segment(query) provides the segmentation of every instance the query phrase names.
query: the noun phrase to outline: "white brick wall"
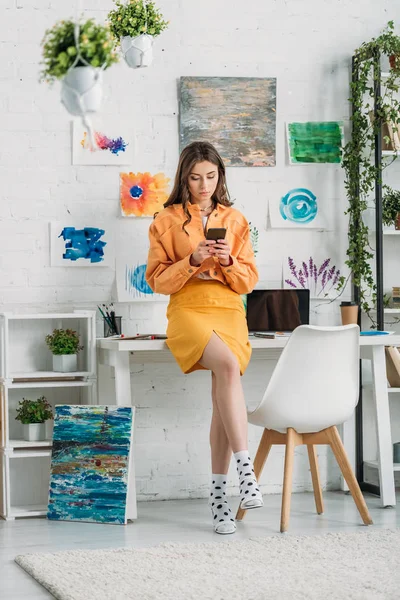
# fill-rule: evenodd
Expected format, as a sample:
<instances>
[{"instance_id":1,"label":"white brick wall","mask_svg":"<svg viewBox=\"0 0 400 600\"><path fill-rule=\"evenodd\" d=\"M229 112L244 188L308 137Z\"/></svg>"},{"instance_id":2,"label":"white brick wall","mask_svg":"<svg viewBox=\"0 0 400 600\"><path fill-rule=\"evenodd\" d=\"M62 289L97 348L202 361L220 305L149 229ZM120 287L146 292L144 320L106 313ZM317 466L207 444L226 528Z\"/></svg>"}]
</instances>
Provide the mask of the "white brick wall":
<instances>
[{"instance_id":1,"label":"white brick wall","mask_svg":"<svg viewBox=\"0 0 400 600\"><path fill-rule=\"evenodd\" d=\"M293 181L306 170L311 182L324 179L327 200L337 203L337 220L334 233L326 234L327 243L346 248L344 211L343 173L331 165L304 167L287 166L284 127L286 120L349 119L348 90L350 56L355 47L379 32L389 18L400 20L400 8L390 0L371 2L360 0L254 0L249 6L236 0L158 0L158 4L171 23L169 29L156 41L154 66L142 71L131 71L122 63L105 72L103 115L116 118L135 139L135 158L130 170L163 170L172 179L178 156L178 110L177 83L180 75L277 76L277 168L228 169L231 194L251 221L261 227L259 255L275 258L301 247L308 251L320 244L319 233L294 232L285 237L281 232L264 230L268 198L281 181ZM124 221L119 217L118 194L118 168L71 166L70 118L59 102L59 85L51 89L38 82L40 43L46 28L59 19L71 16L75 9L58 0L1 0L0 37L0 260L0 309L27 311L64 310L73 307L91 308L110 299L114 276L113 268L76 271L49 266L48 222L71 216L94 216L114 222L120 237L143 233L149 222ZM185 378L175 365L133 367L137 408L138 498L171 498L206 495L209 475L208 431L210 416L209 376L200 372ZM118 306L127 334L163 327L165 305L134 304ZM262 481L265 491L278 492L281 480L282 456L280 449L274 450ZM244 380L249 402L256 403L266 383L260 363L251 367ZM299 452L294 483L295 490L311 489L305 453ZM330 456L321 451L321 473L326 486L338 487L338 475ZM85 15L103 19L112 6L110 0L84 0ZM337 306L333 305L313 315L314 320L335 323L338 319ZM254 452L260 432L250 428L250 448ZM237 481L231 472L231 486Z\"/></svg>"}]
</instances>

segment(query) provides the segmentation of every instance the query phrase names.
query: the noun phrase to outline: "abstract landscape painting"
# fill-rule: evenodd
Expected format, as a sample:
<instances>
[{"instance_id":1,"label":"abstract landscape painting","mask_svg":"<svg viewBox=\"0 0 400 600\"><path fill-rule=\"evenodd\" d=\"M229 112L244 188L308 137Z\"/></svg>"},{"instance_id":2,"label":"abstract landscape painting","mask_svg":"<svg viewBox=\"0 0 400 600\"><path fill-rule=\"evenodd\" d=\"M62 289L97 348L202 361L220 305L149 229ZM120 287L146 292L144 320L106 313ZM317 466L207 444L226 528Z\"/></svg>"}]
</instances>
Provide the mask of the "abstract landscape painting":
<instances>
[{"instance_id":1,"label":"abstract landscape painting","mask_svg":"<svg viewBox=\"0 0 400 600\"><path fill-rule=\"evenodd\" d=\"M134 408L126 406L104 406L58 405L55 410L48 511L48 518L54 520L85 521L102 523L123 524L127 523L127 507L131 457Z\"/></svg>"},{"instance_id":2,"label":"abstract landscape painting","mask_svg":"<svg viewBox=\"0 0 400 600\"><path fill-rule=\"evenodd\" d=\"M133 143L121 130L108 124L94 125L90 130L82 125L81 121L73 121L72 150L72 161L74 165L85 165L89 166L106 165L128 165L132 163L133 159ZM91 141L95 144L95 150L93 147Z\"/></svg>"},{"instance_id":3,"label":"abstract landscape painting","mask_svg":"<svg viewBox=\"0 0 400 600\"><path fill-rule=\"evenodd\" d=\"M198 140L211 142L220 153L226 166L241 167L268 167L275 166L276 141L276 78L234 77L181 77L180 84L180 143L181 151L187 144Z\"/></svg>"},{"instance_id":4,"label":"abstract landscape painting","mask_svg":"<svg viewBox=\"0 0 400 600\"><path fill-rule=\"evenodd\" d=\"M341 161L341 150L343 143L343 123L339 122L296 122L287 124L287 137L289 152L289 162L293 165L297 164L318 163L335 163L339 164Z\"/></svg>"},{"instance_id":5,"label":"abstract landscape painting","mask_svg":"<svg viewBox=\"0 0 400 600\"><path fill-rule=\"evenodd\" d=\"M108 226L100 227L98 223L93 223L89 221L82 224L77 224L71 225L61 222L52 222L50 225L50 266L77 267L105 267L113 266L114 260L113 235Z\"/></svg>"},{"instance_id":6,"label":"abstract landscape painting","mask_svg":"<svg viewBox=\"0 0 400 600\"><path fill-rule=\"evenodd\" d=\"M121 215L127 217L153 217L155 213L161 211L169 195L168 190L170 179L166 177L163 173L158 173L153 175L148 172L142 173L120 173L120 195Z\"/></svg>"}]
</instances>

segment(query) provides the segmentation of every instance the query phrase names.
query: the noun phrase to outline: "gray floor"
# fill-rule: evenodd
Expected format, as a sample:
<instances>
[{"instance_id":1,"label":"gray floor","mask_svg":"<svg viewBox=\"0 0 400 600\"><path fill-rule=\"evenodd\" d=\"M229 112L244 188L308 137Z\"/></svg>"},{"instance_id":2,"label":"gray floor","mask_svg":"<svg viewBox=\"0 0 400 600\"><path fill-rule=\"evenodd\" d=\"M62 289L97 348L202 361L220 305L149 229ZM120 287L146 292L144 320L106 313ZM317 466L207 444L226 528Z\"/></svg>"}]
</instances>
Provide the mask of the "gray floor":
<instances>
[{"instance_id":1,"label":"gray floor","mask_svg":"<svg viewBox=\"0 0 400 600\"><path fill-rule=\"evenodd\" d=\"M53 597L12 561L17 554L40 552L53 552L68 549L134 547L152 546L164 542L176 542L191 543L216 541L220 543L252 537L278 535L279 529L281 495L269 495L264 497L265 505L263 509L249 511L244 521L238 524L238 531L233 535L221 536L212 532L210 515L206 500L194 500L138 503L138 521L125 526L118 526L60 522L49 522L45 519L22 519L10 522L0 521L0 600L41 600ZM330 532L356 531L363 526L351 496L340 492L324 493L325 513L319 516L314 512L313 494L293 494L292 501L290 531L288 535L315 535ZM395 528L400 526L400 508L381 508L379 498L365 495L375 528ZM231 499L232 510L236 510L237 499Z\"/></svg>"}]
</instances>

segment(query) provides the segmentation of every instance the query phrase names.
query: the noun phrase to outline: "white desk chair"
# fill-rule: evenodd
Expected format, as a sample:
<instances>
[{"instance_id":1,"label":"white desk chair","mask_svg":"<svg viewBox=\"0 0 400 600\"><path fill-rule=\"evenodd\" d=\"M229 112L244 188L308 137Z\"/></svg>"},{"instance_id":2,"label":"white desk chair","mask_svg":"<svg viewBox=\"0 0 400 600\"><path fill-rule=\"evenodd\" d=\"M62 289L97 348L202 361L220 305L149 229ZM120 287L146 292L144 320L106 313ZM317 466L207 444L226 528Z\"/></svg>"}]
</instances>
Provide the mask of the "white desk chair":
<instances>
[{"instance_id":1,"label":"white desk chair","mask_svg":"<svg viewBox=\"0 0 400 600\"><path fill-rule=\"evenodd\" d=\"M323 504L315 444L329 444L334 454L362 518L366 525L373 523L348 459L336 426L349 419L357 405L359 392L359 327L355 325L332 327L321 327L305 325L297 327L291 336L280 357L261 402L255 410L248 413L248 422L264 428L254 463L255 477L259 480L272 444L286 444L280 531L285 532L288 528L290 509L294 450L297 445L307 444L317 513L323 513ZM246 511L239 508L235 519L242 520Z\"/></svg>"}]
</instances>

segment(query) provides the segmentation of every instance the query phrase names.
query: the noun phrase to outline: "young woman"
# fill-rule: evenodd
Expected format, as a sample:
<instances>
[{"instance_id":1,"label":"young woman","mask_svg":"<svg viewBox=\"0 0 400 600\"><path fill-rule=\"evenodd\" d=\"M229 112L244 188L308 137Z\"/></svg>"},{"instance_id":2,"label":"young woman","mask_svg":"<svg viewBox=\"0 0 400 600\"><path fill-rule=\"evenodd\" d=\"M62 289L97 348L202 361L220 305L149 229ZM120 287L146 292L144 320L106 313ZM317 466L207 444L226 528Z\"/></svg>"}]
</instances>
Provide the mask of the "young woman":
<instances>
[{"instance_id":1,"label":"young woman","mask_svg":"<svg viewBox=\"0 0 400 600\"><path fill-rule=\"evenodd\" d=\"M248 449L247 414L240 376L244 373L251 355L244 306L240 295L250 292L257 282L258 276L249 235L249 225L243 215L231 206L227 189L224 164L216 149L207 142L193 142L182 151L171 195L150 226L150 244L146 280L154 292L169 295L167 345L185 374L202 368L212 372L212 396L213 410L210 434L212 480L209 503L212 513L214 530L221 534L235 533L236 527L226 496L226 476L233 451L239 477L241 507L247 509L257 508L263 505L262 495L258 487ZM209 228L226 228L226 238L215 241L205 239Z\"/></svg>"}]
</instances>

